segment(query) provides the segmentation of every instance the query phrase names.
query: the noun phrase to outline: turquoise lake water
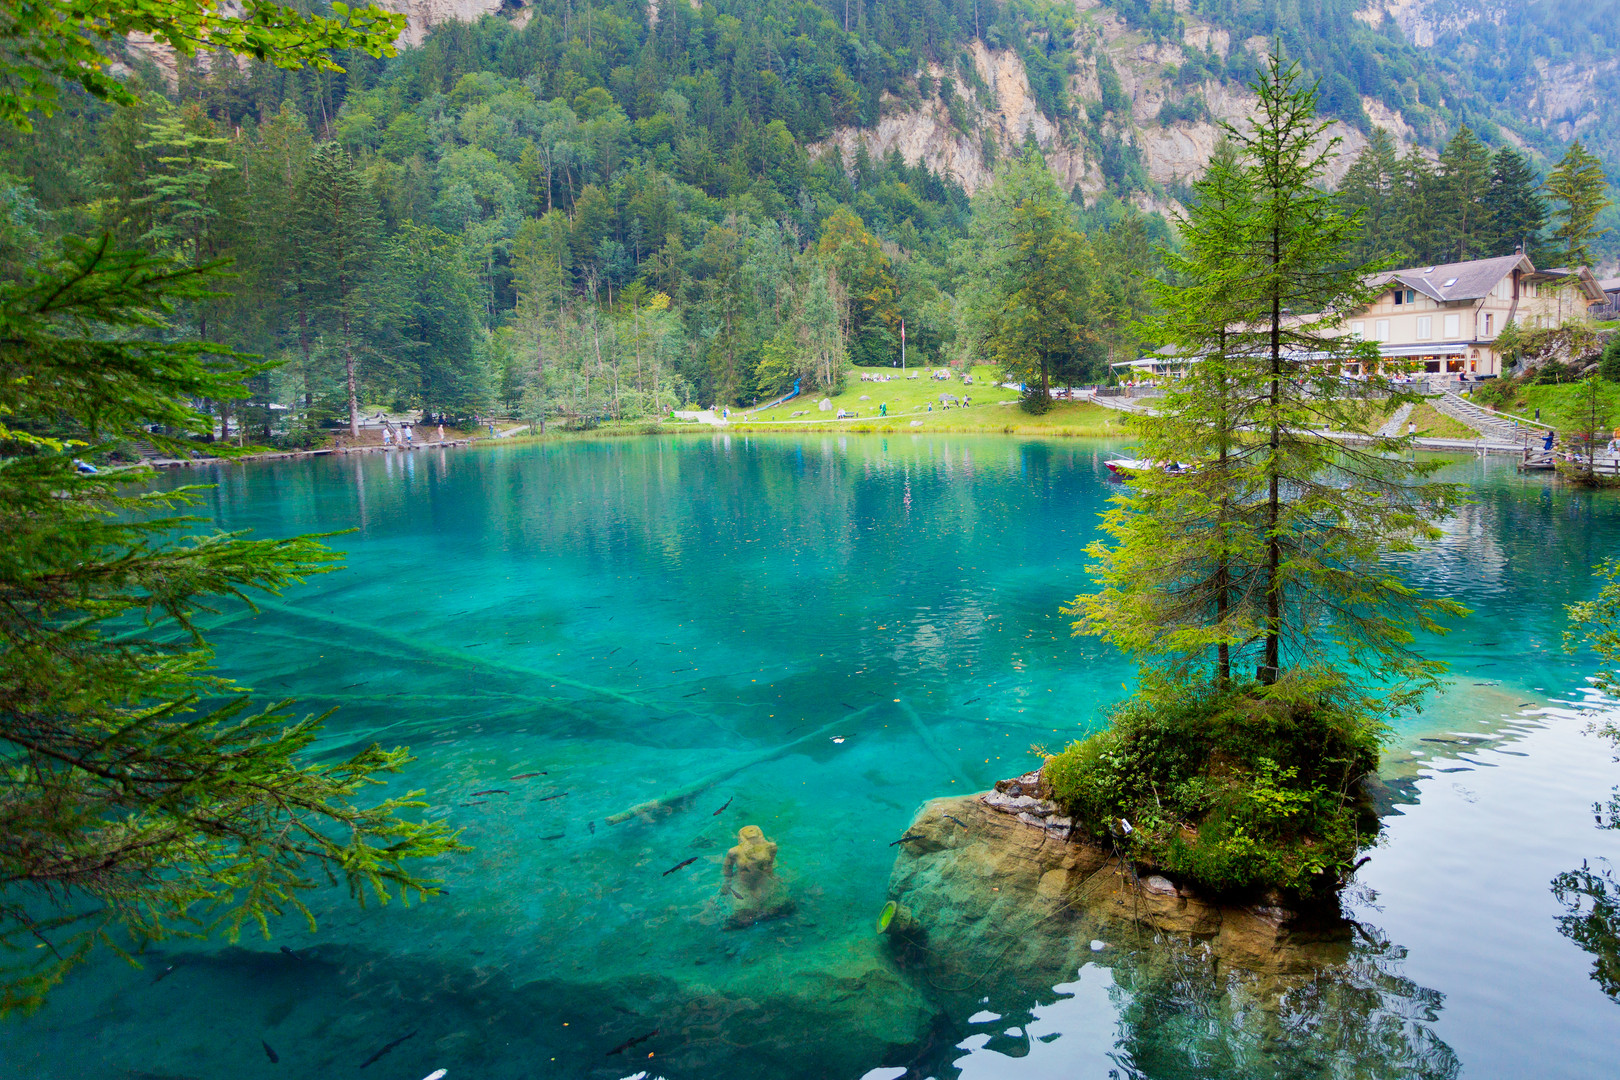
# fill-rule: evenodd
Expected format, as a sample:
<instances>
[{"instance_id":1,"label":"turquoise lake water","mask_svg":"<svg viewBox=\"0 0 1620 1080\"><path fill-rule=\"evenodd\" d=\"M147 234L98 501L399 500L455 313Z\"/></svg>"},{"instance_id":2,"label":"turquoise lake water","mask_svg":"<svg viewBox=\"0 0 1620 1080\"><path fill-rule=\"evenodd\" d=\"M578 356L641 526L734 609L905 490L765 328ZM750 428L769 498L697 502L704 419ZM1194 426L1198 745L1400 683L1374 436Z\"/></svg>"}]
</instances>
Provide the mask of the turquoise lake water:
<instances>
[{"instance_id":1,"label":"turquoise lake water","mask_svg":"<svg viewBox=\"0 0 1620 1080\"><path fill-rule=\"evenodd\" d=\"M1078 972L990 971L972 1002L905 981L872 930L902 831L927 798L982 789L1098 725L1132 680L1130 664L1097 640L1072 638L1058 606L1086 587L1084 551L1109 492L1106 442L910 436L703 436L310 459L164 477L163 483L212 482L205 509L221 527L277 535L345 529L346 569L313 580L255 618L224 619L213 635L222 671L267 695L296 697L310 709L338 708L321 749L335 755L376 740L410 746L420 759L397 786L421 788L475 850L439 866L449 893L420 907L357 908L335 889L314 896L319 929L288 919L271 939L164 948L137 970L109 957L78 971L35 1017L0 1025L0 1061L20 1077L420 1077L444 1067L452 1080L546 1077L787 1078L1605 1076L1620 1062L1620 1008L1590 976L1594 958L1558 932L1554 875L1620 858L1620 834L1595 828L1591 805L1620 781L1607 747L1585 733L1591 658L1562 652L1563 605L1592 593L1591 563L1620 550L1620 497L1570 493L1499 460L1458 459L1446 472L1476 492L1443 541L1403 561L1409 578L1475 609L1454 635L1424 646L1454 667L1447 692L1401 724L1385 770L1397 804L1348 901L1365 931L1345 972L1274 994L1198 958L1117 942ZM719 861L747 823L777 842L795 913L742 930L726 929ZM610 816L717 774L721 779L668 811L608 824Z\"/></svg>"}]
</instances>

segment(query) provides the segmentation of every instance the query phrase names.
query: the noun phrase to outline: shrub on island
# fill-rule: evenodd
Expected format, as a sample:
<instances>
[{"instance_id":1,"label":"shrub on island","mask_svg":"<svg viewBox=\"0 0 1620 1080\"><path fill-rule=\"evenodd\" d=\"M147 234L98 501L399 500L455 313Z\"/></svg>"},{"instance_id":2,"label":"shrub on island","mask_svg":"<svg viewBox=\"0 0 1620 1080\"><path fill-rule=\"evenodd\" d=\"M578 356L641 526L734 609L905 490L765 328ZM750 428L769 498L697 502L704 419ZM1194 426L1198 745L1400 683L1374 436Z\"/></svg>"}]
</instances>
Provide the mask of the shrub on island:
<instances>
[{"instance_id":1,"label":"shrub on island","mask_svg":"<svg viewBox=\"0 0 1620 1080\"><path fill-rule=\"evenodd\" d=\"M1216 895L1276 891L1298 904L1329 899L1348 876L1362 847L1377 834L1377 820L1360 781L1376 768L1383 727L1357 699L1330 680L1296 673L1267 688L1255 683L1223 691L1208 684L1145 691L1117 706L1110 726L1048 758L1043 773L1052 795L1074 816L1076 829L1116 843L1125 857L1160 869Z\"/></svg>"}]
</instances>

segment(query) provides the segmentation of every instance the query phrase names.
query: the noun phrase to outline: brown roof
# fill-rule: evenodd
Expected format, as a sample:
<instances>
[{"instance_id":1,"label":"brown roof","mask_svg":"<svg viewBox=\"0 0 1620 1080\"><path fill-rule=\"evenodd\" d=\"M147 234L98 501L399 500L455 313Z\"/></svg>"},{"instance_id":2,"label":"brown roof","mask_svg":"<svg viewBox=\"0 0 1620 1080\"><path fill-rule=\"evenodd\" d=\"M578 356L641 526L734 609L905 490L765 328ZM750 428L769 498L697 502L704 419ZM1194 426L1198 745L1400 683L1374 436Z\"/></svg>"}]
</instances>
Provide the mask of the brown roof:
<instances>
[{"instance_id":1,"label":"brown roof","mask_svg":"<svg viewBox=\"0 0 1620 1080\"><path fill-rule=\"evenodd\" d=\"M1611 292L1620 291L1620 277L1614 277L1616 278L1602 279L1598 281L1599 288L1606 293Z\"/></svg>"},{"instance_id":2,"label":"brown roof","mask_svg":"<svg viewBox=\"0 0 1620 1080\"><path fill-rule=\"evenodd\" d=\"M1517 268L1534 273L1534 265L1521 253L1494 258L1442 264L1389 271L1373 277L1370 283L1376 285L1398 282L1438 301L1459 301L1483 298L1505 277Z\"/></svg>"}]
</instances>

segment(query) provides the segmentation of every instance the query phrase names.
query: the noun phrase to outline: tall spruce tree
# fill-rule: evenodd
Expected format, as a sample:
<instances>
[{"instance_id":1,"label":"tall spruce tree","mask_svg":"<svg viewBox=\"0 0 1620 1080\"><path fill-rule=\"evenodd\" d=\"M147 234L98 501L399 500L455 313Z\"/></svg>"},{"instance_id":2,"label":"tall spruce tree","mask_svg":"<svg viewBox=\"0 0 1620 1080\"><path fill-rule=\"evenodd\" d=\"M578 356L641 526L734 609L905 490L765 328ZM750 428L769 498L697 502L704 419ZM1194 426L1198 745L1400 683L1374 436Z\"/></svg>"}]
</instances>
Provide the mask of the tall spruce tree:
<instances>
[{"instance_id":1,"label":"tall spruce tree","mask_svg":"<svg viewBox=\"0 0 1620 1080\"><path fill-rule=\"evenodd\" d=\"M1492 156L1490 184L1485 196L1485 209L1489 218L1489 245L1484 254L1491 256L1508 254L1519 248L1535 259L1546 224L1546 206L1538 191L1540 183L1528 158L1511 146L1502 146Z\"/></svg>"},{"instance_id":2,"label":"tall spruce tree","mask_svg":"<svg viewBox=\"0 0 1620 1080\"><path fill-rule=\"evenodd\" d=\"M1549 174L1544 186L1553 201L1553 212L1561 220L1552 233L1551 242L1556 257L1566 266L1573 269L1593 262L1593 242L1610 230L1596 226L1597 217L1611 202L1607 194L1609 181L1599 160L1577 139L1570 145L1561 161Z\"/></svg>"},{"instance_id":3,"label":"tall spruce tree","mask_svg":"<svg viewBox=\"0 0 1620 1080\"><path fill-rule=\"evenodd\" d=\"M1400 247L1395 253L1401 263L1426 263L1444 261L1451 246L1448 237L1441 224L1444 219L1440 178L1417 148L1412 148L1400 161L1395 203Z\"/></svg>"},{"instance_id":4,"label":"tall spruce tree","mask_svg":"<svg viewBox=\"0 0 1620 1080\"><path fill-rule=\"evenodd\" d=\"M1412 648L1416 629L1435 630L1457 604L1422 598L1397 577L1387 560L1439 534L1433 522L1458 502L1456 489L1427 480L1434 467L1401 453L1407 441L1373 433L1380 420L1371 402L1340 380L1345 363L1376 363L1376 348L1339 333L1347 316L1371 300L1370 265L1345 267L1358 227L1319 186L1335 145L1316 118L1315 91L1301 86L1298 66L1273 57L1254 86L1259 105L1249 130L1228 130L1240 160L1216 157L1183 226L1184 249L1165 255L1179 279L1162 289L1165 333L1191 367L1150 414L1135 419L1146 457L1104 521L1109 540L1093 548L1100 591L1071 603L1078 633L1097 633L1141 658L1141 689L1115 710L1109 728L1048 759L1042 773L1083 829L1114 837L1129 853L1200 887L1221 891L1275 890L1304 902L1330 896L1345 882L1370 832L1360 778L1376 767L1380 721L1413 702L1441 669ZM1411 398L1375 374L1371 385L1397 403ZM1366 443L1346 445L1323 431L1356 433Z\"/></svg>"},{"instance_id":5,"label":"tall spruce tree","mask_svg":"<svg viewBox=\"0 0 1620 1080\"><path fill-rule=\"evenodd\" d=\"M333 141L317 146L299 183L297 241L302 254L300 287L309 291L326 332L332 337L343 362L348 423L351 437L359 437L360 346L362 286L371 270L380 242L376 209L372 195L347 150Z\"/></svg>"},{"instance_id":6,"label":"tall spruce tree","mask_svg":"<svg viewBox=\"0 0 1620 1080\"><path fill-rule=\"evenodd\" d=\"M1400 231L1400 163L1392 137L1383 128L1374 128L1369 144L1356 158L1338 188L1339 201L1346 213L1359 214L1362 225L1360 237L1351 253L1351 258L1358 263L1373 261L1401 251L1403 247Z\"/></svg>"},{"instance_id":7,"label":"tall spruce tree","mask_svg":"<svg viewBox=\"0 0 1620 1080\"><path fill-rule=\"evenodd\" d=\"M1455 485L1413 484L1436 466L1388 456L1394 445L1376 439L1369 450L1349 450L1319 434L1323 429L1372 435L1363 398L1347 394L1339 376L1345 362L1374 366L1370 351L1342 332L1348 313L1365 306L1380 289L1368 283L1369 266L1339 269L1360 227L1341 213L1319 186L1337 141L1320 148L1326 124L1316 119L1316 90L1302 86L1299 66L1273 55L1257 88L1260 109L1248 131L1231 130L1251 170L1253 217L1242 267L1251 275L1253 288L1237 342L1241 353L1258 358L1258 394L1247 421L1266 441L1252 464L1267 490L1262 515L1266 561L1261 573L1265 608L1259 676L1267 684L1281 677L1287 648L1293 663L1312 662L1324 637L1338 640L1351 664L1380 675L1431 676L1437 668L1410 650L1410 623L1437 630L1436 614L1460 610L1452 603L1418 598L1380 562L1392 551L1411 550L1419 537L1437 535L1431 522L1459 498Z\"/></svg>"},{"instance_id":8,"label":"tall spruce tree","mask_svg":"<svg viewBox=\"0 0 1620 1080\"><path fill-rule=\"evenodd\" d=\"M1481 255L1488 245L1490 224L1486 201L1491 175L1491 154L1472 131L1464 125L1449 142L1440 155L1438 192L1441 228L1444 232L1446 261L1467 261Z\"/></svg>"}]
</instances>

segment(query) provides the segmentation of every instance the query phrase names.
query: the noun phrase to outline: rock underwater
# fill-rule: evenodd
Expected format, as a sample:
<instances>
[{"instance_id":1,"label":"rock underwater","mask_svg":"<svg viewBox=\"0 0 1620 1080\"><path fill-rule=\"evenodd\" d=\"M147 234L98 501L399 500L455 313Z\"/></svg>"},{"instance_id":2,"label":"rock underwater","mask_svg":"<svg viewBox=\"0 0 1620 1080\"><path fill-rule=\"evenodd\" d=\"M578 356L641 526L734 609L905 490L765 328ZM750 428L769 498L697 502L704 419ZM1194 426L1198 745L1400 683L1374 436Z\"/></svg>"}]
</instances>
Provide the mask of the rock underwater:
<instances>
[{"instance_id":1,"label":"rock underwater","mask_svg":"<svg viewBox=\"0 0 1620 1080\"><path fill-rule=\"evenodd\" d=\"M723 891L732 901L732 912L726 923L729 929L739 929L760 921L792 913L795 907L785 884L775 873L775 862L778 846L767 838L758 826L746 825L738 831L738 843L728 851L723 864Z\"/></svg>"}]
</instances>

